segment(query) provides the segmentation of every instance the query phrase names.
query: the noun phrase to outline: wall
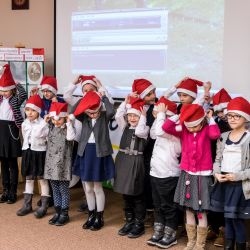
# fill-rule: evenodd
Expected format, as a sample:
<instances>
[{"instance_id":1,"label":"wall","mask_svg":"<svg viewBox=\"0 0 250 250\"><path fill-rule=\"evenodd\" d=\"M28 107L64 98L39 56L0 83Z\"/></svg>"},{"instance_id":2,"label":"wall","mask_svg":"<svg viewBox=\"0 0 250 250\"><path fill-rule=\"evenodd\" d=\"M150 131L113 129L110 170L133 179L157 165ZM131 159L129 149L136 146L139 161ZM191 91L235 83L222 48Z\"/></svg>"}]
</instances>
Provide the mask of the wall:
<instances>
[{"instance_id":1,"label":"wall","mask_svg":"<svg viewBox=\"0 0 250 250\"><path fill-rule=\"evenodd\" d=\"M52 75L54 74L54 18L54 0L30 0L30 6L29 10L11 10L11 0L0 0L0 44L3 44L4 47L12 47L19 42L23 44L28 48L45 48L45 61L46 59L45 68L45 74Z\"/></svg>"}]
</instances>

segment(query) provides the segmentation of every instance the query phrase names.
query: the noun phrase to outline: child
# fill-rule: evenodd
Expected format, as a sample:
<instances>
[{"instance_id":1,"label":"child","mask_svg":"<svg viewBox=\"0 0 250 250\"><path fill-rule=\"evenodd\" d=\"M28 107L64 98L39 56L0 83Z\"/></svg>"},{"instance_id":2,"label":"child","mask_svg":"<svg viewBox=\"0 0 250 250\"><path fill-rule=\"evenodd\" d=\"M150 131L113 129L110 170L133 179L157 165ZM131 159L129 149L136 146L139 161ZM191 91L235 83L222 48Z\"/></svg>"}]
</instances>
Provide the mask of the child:
<instances>
[{"instance_id":1,"label":"child","mask_svg":"<svg viewBox=\"0 0 250 250\"><path fill-rule=\"evenodd\" d=\"M154 233L151 238L146 242L150 245L156 245L161 248L168 248L177 243L176 236L176 232L178 224L178 210L176 205L173 200L180 173L179 166L179 160L181 149L180 138L167 134L162 130L162 126L167 118L177 114L177 106L178 105L162 96L155 106L157 114L156 119L150 131L150 137L156 140L151 161L151 168L150 172L151 178L152 194L154 202L155 212Z\"/></svg>"},{"instance_id":2,"label":"child","mask_svg":"<svg viewBox=\"0 0 250 250\"><path fill-rule=\"evenodd\" d=\"M48 145L46 154L44 174L44 179L49 179L52 187L54 203L56 214L49 220L49 224L59 226L65 225L69 220L68 212L69 206L70 195L69 188L69 183L71 179L72 154L73 146L73 141L75 137L75 131L71 121L67 116L67 109L68 105L65 103L53 102L50 109L49 115L46 118L48 122L50 118L51 122L49 126Z\"/></svg>"},{"instance_id":3,"label":"child","mask_svg":"<svg viewBox=\"0 0 250 250\"><path fill-rule=\"evenodd\" d=\"M236 240L236 249L246 249L247 233L245 226L244 220L250 218L250 132L246 129L246 125L250 120L250 103L242 97L237 97L230 101L227 107L227 119L232 131L223 133L218 141L216 159L214 165L214 173L215 177L218 181L215 186L211 196L211 208L213 211L224 212L225 222L225 249L234 249L234 245Z\"/></svg>"},{"instance_id":4,"label":"child","mask_svg":"<svg viewBox=\"0 0 250 250\"><path fill-rule=\"evenodd\" d=\"M25 107L25 113L27 118L25 120L22 124L23 146L22 149L22 164L21 168L22 174L26 179L26 182L24 194L24 202L22 208L17 211L17 216L24 216L32 211L32 199L34 187L34 180L38 179L41 186L41 206L33 214L38 218L42 218L46 213L47 211L49 196L50 198L48 180L43 179L44 171L44 167L47 144L47 138L49 130L48 125L40 116L40 114L43 104L42 100L39 95L33 95L27 100Z\"/></svg>"},{"instance_id":5,"label":"child","mask_svg":"<svg viewBox=\"0 0 250 250\"><path fill-rule=\"evenodd\" d=\"M180 166L181 172L175 194L174 201L186 209L186 227L188 239L186 250L197 249L204 249L207 235L207 217L205 212L209 210L210 202L209 186L212 184L212 171L211 140L217 139L220 135L220 132L212 117L212 111L210 110L207 116L209 122L208 126L204 108L197 104L184 104L181 110L180 119L181 125L176 126L176 122L178 119L178 115L172 117L165 122L162 128L166 133L181 137L182 149L182 156ZM196 226L196 213L198 216L198 226Z\"/></svg>"},{"instance_id":6,"label":"child","mask_svg":"<svg viewBox=\"0 0 250 250\"><path fill-rule=\"evenodd\" d=\"M123 131L120 143L120 148L115 160L116 172L114 182L114 191L123 194L126 223L117 233L122 236L126 235L130 238L136 238L145 233L144 222L146 210L144 192L144 177L145 173L143 152L145 148L149 131L149 127L146 124L146 113L143 109L144 102L140 98L127 97L124 102L122 102L117 111L115 118L119 126Z\"/></svg>"},{"instance_id":7,"label":"child","mask_svg":"<svg viewBox=\"0 0 250 250\"><path fill-rule=\"evenodd\" d=\"M20 109L21 106L27 97L27 95L24 89L20 84L16 84L12 76L9 65L7 64L2 67L4 71L0 79L0 138L0 154L1 170L2 178L3 192L0 199L0 203L6 202L9 204L15 203L17 198L18 173L18 169L17 158L21 156L21 144L19 136L19 130L21 126L23 119Z\"/></svg>"},{"instance_id":8,"label":"child","mask_svg":"<svg viewBox=\"0 0 250 250\"><path fill-rule=\"evenodd\" d=\"M43 106L40 115L42 118L46 115L47 115L50 109L52 102L57 102L64 103L64 102L63 98L59 97L56 96L58 88L57 87L57 81L55 77L51 76L44 76L42 79L42 80L39 87L36 87L31 90L31 95L38 94L39 89L41 89L41 90L43 97L42 96Z\"/></svg>"},{"instance_id":9,"label":"child","mask_svg":"<svg viewBox=\"0 0 250 250\"><path fill-rule=\"evenodd\" d=\"M112 156L113 151L109 135L109 131L108 124L115 112L113 106L105 95L104 93L99 93L92 91L90 91L85 94L74 112L75 117L80 120L82 124L82 128L81 135L78 147L77 157L75 167L76 167L75 171L81 178L81 180L85 182L86 192L86 196L89 212L88 220L83 225L83 229L100 230L104 224L103 216L105 201L105 195L102 186L103 181L112 179L114 176L114 164ZM102 109L102 102L105 106L105 110Z\"/></svg>"}]
</instances>

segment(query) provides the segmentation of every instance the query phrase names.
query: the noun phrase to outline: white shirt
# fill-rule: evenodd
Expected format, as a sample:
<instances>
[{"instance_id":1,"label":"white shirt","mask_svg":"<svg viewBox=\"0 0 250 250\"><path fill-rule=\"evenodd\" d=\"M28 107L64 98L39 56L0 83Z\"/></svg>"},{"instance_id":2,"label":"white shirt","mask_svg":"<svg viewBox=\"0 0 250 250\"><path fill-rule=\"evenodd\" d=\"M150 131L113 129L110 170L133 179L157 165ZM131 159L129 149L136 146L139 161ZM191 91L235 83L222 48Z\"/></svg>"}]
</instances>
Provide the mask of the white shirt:
<instances>
[{"instance_id":1,"label":"white shirt","mask_svg":"<svg viewBox=\"0 0 250 250\"><path fill-rule=\"evenodd\" d=\"M9 98L7 98L3 97L2 102L0 104L0 120L15 121L13 112L9 103Z\"/></svg>"},{"instance_id":2,"label":"white shirt","mask_svg":"<svg viewBox=\"0 0 250 250\"><path fill-rule=\"evenodd\" d=\"M95 143L95 139L94 134L92 131L88 140L88 143ZM96 122L96 120L99 118L95 119L91 119L92 127L93 128Z\"/></svg>"},{"instance_id":3,"label":"white shirt","mask_svg":"<svg viewBox=\"0 0 250 250\"><path fill-rule=\"evenodd\" d=\"M25 150L29 148L29 143L30 145L30 149L36 151L46 151L47 147L47 139L49 131L49 127L47 123L40 117L31 122L29 119L25 119L25 120L22 124L23 145L22 150Z\"/></svg>"}]
</instances>

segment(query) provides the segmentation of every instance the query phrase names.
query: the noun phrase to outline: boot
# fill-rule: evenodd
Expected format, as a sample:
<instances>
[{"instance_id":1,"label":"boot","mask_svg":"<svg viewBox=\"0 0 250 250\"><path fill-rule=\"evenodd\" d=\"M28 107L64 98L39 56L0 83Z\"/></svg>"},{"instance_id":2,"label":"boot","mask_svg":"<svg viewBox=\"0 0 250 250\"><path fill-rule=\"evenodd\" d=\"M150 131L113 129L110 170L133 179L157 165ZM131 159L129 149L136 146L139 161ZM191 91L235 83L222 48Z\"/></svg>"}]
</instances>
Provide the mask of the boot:
<instances>
[{"instance_id":1,"label":"boot","mask_svg":"<svg viewBox=\"0 0 250 250\"><path fill-rule=\"evenodd\" d=\"M234 250L235 242L234 240L230 239L225 239L225 243L224 248L226 250Z\"/></svg>"},{"instance_id":2,"label":"boot","mask_svg":"<svg viewBox=\"0 0 250 250\"><path fill-rule=\"evenodd\" d=\"M101 211L96 213L96 217L94 222L90 229L93 231L96 231L102 228L104 225L103 212L105 211Z\"/></svg>"},{"instance_id":3,"label":"boot","mask_svg":"<svg viewBox=\"0 0 250 250\"><path fill-rule=\"evenodd\" d=\"M196 242L197 234L197 229L196 225L194 225L186 224L186 228L188 239L187 246L183 249L186 250L193 250L195 246Z\"/></svg>"},{"instance_id":4,"label":"boot","mask_svg":"<svg viewBox=\"0 0 250 250\"><path fill-rule=\"evenodd\" d=\"M61 211L61 207L57 206L55 207L54 207L56 212L53 217L49 220L49 224L52 225L54 225L59 218L60 216Z\"/></svg>"},{"instance_id":5,"label":"boot","mask_svg":"<svg viewBox=\"0 0 250 250\"><path fill-rule=\"evenodd\" d=\"M168 248L172 246L173 245L177 244L176 234L176 230L174 230L171 228L167 226L165 226L164 233L164 235L162 239L156 243L157 246L161 248Z\"/></svg>"},{"instance_id":6,"label":"boot","mask_svg":"<svg viewBox=\"0 0 250 250\"><path fill-rule=\"evenodd\" d=\"M17 190L17 186L16 184L12 184L11 187L9 195L7 202L7 204L13 204L15 203L17 199L17 194L16 196Z\"/></svg>"},{"instance_id":7,"label":"boot","mask_svg":"<svg viewBox=\"0 0 250 250\"><path fill-rule=\"evenodd\" d=\"M87 221L83 224L82 228L85 229L90 229L93 224L94 224L95 218L95 210L92 210L88 212L88 217Z\"/></svg>"},{"instance_id":8,"label":"boot","mask_svg":"<svg viewBox=\"0 0 250 250\"><path fill-rule=\"evenodd\" d=\"M152 246L156 245L156 243L162 239L164 235L164 225L162 223L156 222L154 224L154 232L152 236L147 242L147 244Z\"/></svg>"},{"instance_id":9,"label":"boot","mask_svg":"<svg viewBox=\"0 0 250 250\"><path fill-rule=\"evenodd\" d=\"M3 192L0 199L0 203L4 203L8 201L9 195L8 189L6 187L5 189L4 187Z\"/></svg>"},{"instance_id":10,"label":"boot","mask_svg":"<svg viewBox=\"0 0 250 250\"><path fill-rule=\"evenodd\" d=\"M32 198L33 194L31 194L25 193L24 196L24 203L21 209L18 210L16 214L19 216L24 216L30 213L31 211L32 213Z\"/></svg>"},{"instance_id":11,"label":"boot","mask_svg":"<svg viewBox=\"0 0 250 250\"><path fill-rule=\"evenodd\" d=\"M34 213L35 217L37 218L41 218L45 216L47 212L49 199L51 197L47 196L41 196L41 206L37 208L35 212Z\"/></svg>"},{"instance_id":12,"label":"boot","mask_svg":"<svg viewBox=\"0 0 250 250\"><path fill-rule=\"evenodd\" d=\"M134 224L134 213L131 211L125 211L125 214L126 222L122 228L120 230L119 228L118 234L122 236L124 236L128 234L131 230Z\"/></svg>"},{"instance_id":13,"label":"boot","mask_svg":"<svg viewBox=\"0 0 250 250\"><path fill-rule=\"evenodd\" d=\"M204 250L205 248L206 240L208 229L207 227L201 227L197 226L197 237L196 244L194 248L196 250Z\"/></svg>"},{"instance_id":14,"label":"boot","mask_svg":"<svg viewBox=\"0 0 250 250\"><path fill-rule=\"evenodd\" d=\"M242 243L236 242L236 250L246 250L247 249L246 246L246 242Z\"/></svg>"},{"instance_id":15,"label":"boot","mask_svg":"<svg viewBox=\"0 0 250 250\"><path fill-rule=\"evenodd\" d=\"M131 230L128 234L128 237L131 238L136 238L140 236L145 233L145 229L143 220L135 219L135 222Z\"/></svg>"},{"instance_id":16,"label":"boot","mask_svg":"<svg viewBox=\"0 0 250 250\"><path fill-rule=\"evenodd\" d=\"M61 212L59 218L55 223L56 226L62 226L68 223L69 221L68 209L69 210L68 208L63 208L65 209L61 209Z\"/></svg>"}]
</instances>

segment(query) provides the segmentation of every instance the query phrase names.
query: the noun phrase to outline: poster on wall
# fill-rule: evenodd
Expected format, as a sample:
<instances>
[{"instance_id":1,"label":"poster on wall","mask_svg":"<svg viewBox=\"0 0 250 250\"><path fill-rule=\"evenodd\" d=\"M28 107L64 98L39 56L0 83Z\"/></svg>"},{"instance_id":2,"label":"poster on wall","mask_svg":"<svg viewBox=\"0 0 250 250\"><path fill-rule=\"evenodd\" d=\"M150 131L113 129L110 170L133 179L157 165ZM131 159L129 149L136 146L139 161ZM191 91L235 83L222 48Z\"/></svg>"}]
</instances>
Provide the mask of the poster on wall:
<instances>
[{"instance_id":1,"label":"poster on wall","mask_svg":"<svg viewBox=\"0 0 250 250\"><path fill-rule=\"evenodd\" d=\"M26 84L26 62L21 62L11 61L10 63L10 67L13 77L15 81L16 82L20 83L24 85Z\"/></svg>"}]
</instances>

